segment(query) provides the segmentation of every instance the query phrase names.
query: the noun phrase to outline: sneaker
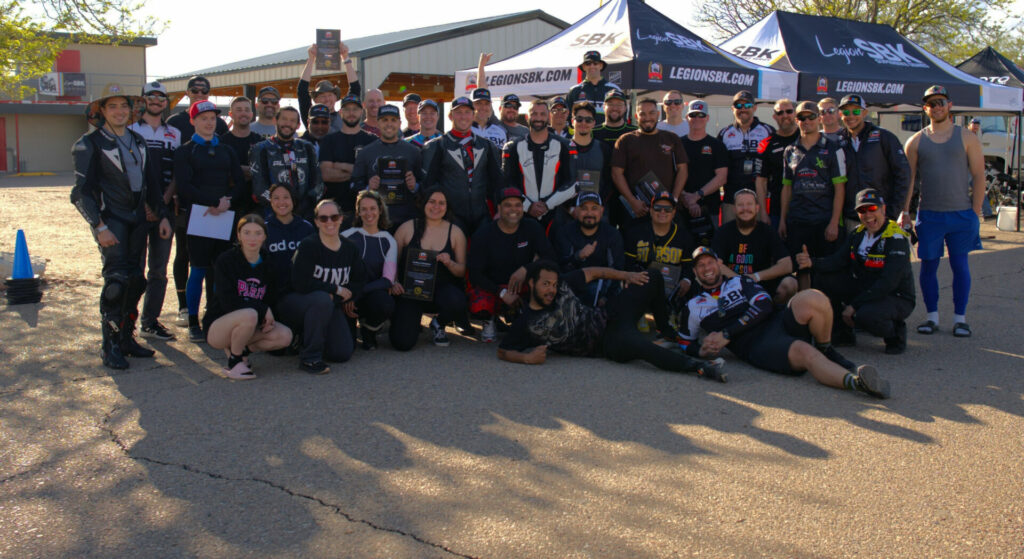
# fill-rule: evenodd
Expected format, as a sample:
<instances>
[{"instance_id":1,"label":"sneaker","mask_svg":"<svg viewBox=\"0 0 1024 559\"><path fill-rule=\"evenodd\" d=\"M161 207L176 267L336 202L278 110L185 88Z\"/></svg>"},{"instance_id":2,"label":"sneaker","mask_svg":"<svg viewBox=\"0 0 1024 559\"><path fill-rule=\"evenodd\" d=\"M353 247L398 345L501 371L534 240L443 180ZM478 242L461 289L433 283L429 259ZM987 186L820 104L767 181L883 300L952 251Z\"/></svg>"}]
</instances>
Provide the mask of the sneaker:
<instances>
[{"instance_id":1,"label":"sneaker","mask_svg":"<svg viewBox=\"0 0 1024 559\"><path fill-rule=\"evenodd\" d=\"M446 334L444 326L440 325L436 318L431 320L430 327L433 334L433 342L435 346L446 347L450 345L449 339Z\"/></svg>"},{"instance_id":2,"label":"sneaker","mask_svg":"<svg viewBox=\"0 0 1024 559\"><path fill-rule=\"evenodd\" d=\"M889 338L884 338L885 346L885 353L891 355L898 355L904 353L906 349L906 341L898 337L893 337Z\"/></svg>"},{"instance_id":3,"label":"sneaker","mask_svg":"<svg viewBox=\"0 0 1024 559\"><path fill-rule=\"evenodd\" d=\"M723 372L725 363L724 359L720 357L712 360L708 361L698 369L697 374L702 378L709 380L715 380L722 383L726 383L728 380L727 374Z\"/></svg>"},{"instance_id":4,"label":"sneaker","mask_svg":"<svg viewBox=\"0 0 1024 559\"><path fill-rule=\"evenodd\" d=\"M650 333L650 325L645 315L638 320L637 325L637 329L642 333Z\"/></svg>"},{"instance_id":5,"label":"sneaker","mask_svg":"<svg viewBox=\"0 0 1024 559\"><path fill-rule=\"evenodd\" d=\"M200 326L189 326L189 341L197 344L205 342L205 336Z\"/></svg>"},{"instance_id":6,"label":"sneaker","mask_svg":"<svg viewBox=\"0 0 1024 559\"><path fill-rule=\"evenodd\" d=\"M481 341L485 343L493 343L496 339L497 335L495 322L495 318L492 318L486 322L485 321L481 334Z\"/></svg>"},{"instance_id":7,"label":"sneaker","mask_svg":"<svg viewBox=\"0 0 1024 559\"><path fill-rule=\"evenodd\" d=\"M827 349L822 352L829 360L852 372L856 369L856 365L851 361L847 359L836 350L834 346L830 345Z\"/></svg>"},{"instance_id":8,"label":"sneaker","mask_svg":"<svg viewBox=\"0 0 1024 559\"><path fill-rule=\"evenodd\" d=\"M239 361L232 369L223 368L222 371L226 377L232 380L248 380L257 378L249 366L245 361Z\"/></svg>"},{"instance_id":9,"label":"sneaker","mask_svg":"<svg viewBox=\"0 0 1024 559\"><path fill-rule=\"evenodd\" d=\"M140 332L141 336L147 338L152 338L169 341L177 339L172 333L158 321L150 325L141 327Z\"/></svg>"},{"instance_id":10,"label":"sneaker","mask_svg":"<svg viewBox=\"0 0 1024 559\"><path fill-rule=\"evenodd\" d=\"M877 398L886 399L890 397L890 386L889 382L881 377L873 366L869 365L862 365L856 368L856 388L860 391Z\"/></svg>"},{"instance_id":11,"label":"sneaker","mask_svg":"<svg viewBox=\"0 0 1024 559\"><path fill-rule=\"evenodd\" d=\"M377 349L376 332L371 330L366 327L360 326L360 335L362 342L361 346L363 350L372 350Z\"/></svg>"},{"instance_id":12,"label":"sneaker","mask_svg":"<svg viewBox=\"0 0 1024 559\"><path fill-rule=\"evenodd\" d=\"M176 326L188 326L188 312L187 308L179 309L176 320Z\"/></svg>"},{"instance_id":13,"label":"sneaker","mask_svg":"<svg viewBox=\"0 0 1024 559\"><path fill-rule=\"evenodd\" d=\"M299 368L309 374L320 375L326 374L330 372L329 366L321 360L317 360L315 361L301 361Z\"/></svg>"}]
</instances>

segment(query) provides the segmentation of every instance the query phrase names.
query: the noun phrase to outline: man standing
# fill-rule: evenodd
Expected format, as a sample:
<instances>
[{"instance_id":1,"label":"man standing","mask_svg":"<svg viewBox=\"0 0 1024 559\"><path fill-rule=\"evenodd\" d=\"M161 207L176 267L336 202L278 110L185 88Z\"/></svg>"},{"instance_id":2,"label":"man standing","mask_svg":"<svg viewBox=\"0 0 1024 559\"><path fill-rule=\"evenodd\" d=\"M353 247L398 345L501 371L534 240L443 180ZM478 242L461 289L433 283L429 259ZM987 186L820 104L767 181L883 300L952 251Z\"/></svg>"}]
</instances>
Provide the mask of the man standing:
<instances>
[{"instance_id":1,"label":"man standing","mask_svg":"<svg viewBox=\"0 0 1024 559\"><path fill-rule=\"evenodd\" d=\"M507 139L510 141L523 139L528 135L529 129L517 122L521 103L517 95L513 94L508 94L502 97L501 114L501 125L505 130Z\"/></svg>"},{"instance_id":2,"label":"man standing","mask_svg":"<svg viewBox=\"0 0 1024 559\"><path fill-rule=\"evenodd\" d=\"M575 203L574 221L565 224L558 229L552 237L555 251L561 271L566 272L588 267L604 267L620 270L624 269L623 240L618 230L602 220L603 208L601 197L596 192L584 191L579 194ZM600 278L598 281L588 283L586 291L576 293L590 307L603 306L615 284Z\"/></svg>"},{"instance_id":3,"label":"man standing","mask_svg":"<svg viewBox=\"0 0 1024 559\"><path fill-rule=\"evenodd\" d=\"M607 207L612 197L612 186L610 168L613 148L605 142L595 141L592 133L596 122L596 109L589 101L579 101L573 108L573 135L569 144L570 162L570 179L576 181L579 192L590 190L598 193L602 200L602 206Z\"/></svg>"},{"instance_id":4,"label":"man standing","mask_svg":"<svg viewBox=\"0 0 1024 559\"><path fill-rule=\"evenodd\" d=\"M219 136L220 141L234 150L238 158L246 182L242 199L236 201L236 210L242 215L253 208L256 202L252 197L252 174L249 163L249 159L251 148L265 139L249 129L253 116L252 104L250 99L242 95L233 99L229 107L229 115L232 120L231 130Z\"/></svg>"},{"instance_id":5,"label":"man standing","mask_svg":"<svg viewBox=\"0 0 1024 559\"><path fill-rule=\"evenodd\" d=\"M421 150L401 139L401 119L399 109L393 105L384 105L378 111L378 122L380 133L379 139L362 149L356 159L352 177L352 188L357 191L367 189L379 192L387 205L391 224L396 228L416 215L414 196L424 177ZM404 167L402 182L398 184L384 179L391 179L389 170L396 169L400 170Z\"/></svg>"},{"instance_id":6,"label":"man standing","mask_svg":"<svg viewBox=\"0 0 1024 559\"><path fill-rule=\"evenodd\" d=\"M794 103L788 99L780 99L775 103L773 117L779 128L758 145L758 152L761 157L761 167L755 183L758 199L762 204L760 215L763 222L771 224L773 230L778 230L783 169L783 153L786 147L796 141L800 134L796 124Z\"/></svg>"},{"instance_id":7,"label":"man standing","mask_svg":"<svg viewBox=\"0 0 1024 559\"><path fill-rule=\"evenodd\" d=\"M209 80L202 76L193 76L188 81L186 90L189 101L189 107L198 102L208 100L211 88ZM176 128L181 132L182 143L190 141L195 131L188 114L188 108L172 116L167 120L167 124ZM218 118L215 132L218 136L228 131L228 126L223 120Z\"/></svg>"},{"instance_id":8,"label":"man standing","mask_svg":"<svg viewBox=\"0 0 1024 559\"><path fill-rule=\"evenodd\" d=\"M168 218L169 212L163 200L159 164L148 153L145 139L128 128L132 112L131 100L122 86L108 83L99 99L92 103L105 120L102 127L81 137L72 147L76 181L69 198L90 226L102 256L104 285L101 292L100 307L102 318L102 357L104 365L113 369L126 369L130 365L124 356L152 357L154 352L139 345L134 337L137 305L146 287L142 264L148 234L152 226L147 220L147 213L157 216L159 237L170 240L172 231Z\"/></svg>"},{"instance_id":9,"label":"man standing","mask_svg":"<svg viewBox=\"0 0 1024 559\"><path fill-rule=\"evenodd\" d=\"M686 119L689 125L689 133L680 140L687 155L687 178L681 200L682 206L688 213L691 232L695 234L705 229L704 222L711 229L698 236L711 235L718 226L718 215L721 203L720 189L725 183L728 175L729 157L728 151L722 142L716 138L707 134L706 129L709 117L708 106L704 100L694 100L689 103Z\"/></svg>"},{"instance_id":10,"label":"man standing","mask_svg":"<svg viewBox=\"0 0 1024 559\"><path fill-rule=\"evenodd\" d=\"M365 119L361 126L366 131L376 136L380 137L380 130L377 123L379 109L386 104L383 94L380 89L374 89L368 90L364 103L365 115Z\"/></svg>"},{"instance_id":11,"label":"man standing","mask_svg":"<svg viewBox=\"0 0 1024 559\"><path fill-rule=\"evenodd\" d=\"M438 187L445 193L447 204L456 222L470 238L482 224L491 220L491 212L488 204L493 194L505 186L505 181L501 169L501 154L492 142L476 133L472 126L474 114L473 104L466 96L452 100L449 115L453 127L449 132L426 143L423 152L424 166L426 170L424 184L426 191Z\"/></svg>"},{"instance_id":12,"label":"man standing","mask_svg":"<svg viewBox=\"0 0 1024 559\"><path fill-rule=\"evenodd\" d=\"M612 180L622 198L626 201L633 217L638 218L647 215L649 200L642 200L637 197L637 185L651 172L661 188L668 191L674 200L679 198L687 179L687 155L678 136L670 132L657 129L659 110L657 102L651 98L645 98L638 102L637 113L640 128L621 136L616 143L612 158ZM647 197L653 193L640 193Z\"/></svg>"},{"instance_id":13,"label":"man standing","mask_svg":"<svg viewBox=\"0 0 1024 559\"><path fill-rule=\"evenodd\" d=\"M439 106L434 100L428 99L420 102L417 110L419 127L419 131L405 140L422 149L429 140L442 136L437 126L439 119Z\"/></svg>"},{"instance_id":14,"label":"man standing","mask_svg":"<svg viewBox=\"0 0 1024 559\"><path fill-rule=\"evenodd\" d=\"M551 100L549 127L551 132L557 136L568 138L572 136L572 131L569 125L570 109L564 97L557 96Z\"/></svg>"},{"instance_id":15,"label":"man standing","mask_svg":"<svg viewBox=\"0 0 1024 559\"><path fill-rule=\"evenodd\" d=\"M473 127L475 132L491 141L498 149L502 149L508 140L506 131L499 120L493 114L493 109L490 90L479 87L472 91L472 101L474 109L474 116Z\"/></svg>"},{"instance_id":16,"label":"man standing","mask_svg":"<svg viewBox=\"0 0 1024 559\"><path fill-rule=\"evenodd\" d=\"M530 110L530 132L527 137L509 141L503 149L502 170L508 185L521 189L526 195L522 206L529 216L539 221L546 228L556 216L556 212L561 204L575 197L576 191L570 172L569 146L567 141L550 133L548 129L548 107L544 101L534 101Z\"/></svg>"},{"instance_id":17,"label":"man standing","mask_svg":"<svg viewBox=\"0 0 1024 559\"><path fill-rule=\"evenodd\" d=\"M822 132L826 138L832 141L839 142L841 130L838 105L835 98L827 97L819 100L818 105L822 128Z\"/></svg>"},{"instance_id":18,"label":"man standing","mask_svg":"<svg viewBox=\"0 0 1024 559\"><path fill-rule=\"evenodd\" d=\"M846 173L850 181L844 206L844 214L847 232L855 229L860 223L855 207L855 198L857 191L869 188L876 189L886 200L899 201L887 208L888 219L898 219L901 201L908 197L911 190L909 163L898 138L891 132L866 121L867 112L865 100L859 95L847 95L841 100L840 107L845 128L840 131L840 146L844 152L848 167Z\"/></svg>"},{"instance_id":19,"label":"man standing","mask_svg":"<svg viewBox=\"0 0 1024 559\"><path fill-rule=\"evenodd\" d=\"M336 111L336 106L341 96L340 88L328 80L322 80L317 83L315 89L311 92L309 88L317 54L317 47L314 43L308 50L308 57L297 86L297 93L300 115L303 119L307 119L310 108L314 103L326 105L331 113L330 133L342 130L342 118ZM345 42L340 42L340 57L344 66L349 87L347 95L359 98L361 91L358 75L351 59L348 55L349 50ZM302 122L308 126L308 119Z\"/></svg>"},{"instance_id":20,"label":"man standing","mask_svg":"<svg viewBox=\"0 0 1024 559\"><path fill-rule=\"evenodd\" d=\"M142 95L144 110L141 119L127 127L145 139L149 155L159 166L161 177L161 191L163 202L169 209L168 216L173 228L173 216L170 211L175 190L173 180L173 153L181 144L180 131L164 122L164 116L168 103L165 86L158 82L150 82L143 86ZM148 210L146 217L151 227L148 235L148 266L145 296L140 321L141 336L173 341L176 337L159 322L167 287L167 268L173 239L161 237L158 225L158 215ZM184 285L188 277L182 277L182 295L179 308L184 308Z\"/></svg>"},{"instance_id":21,"label":"man standing","mask_svg":"<svg viewBox=\"0 0 1024 559\"><path fill-rule=\"evenodd\" d=\"M681 138L685 136L689 133L689 124L683 117L684 102L681 93L676 90L671 90L663 97L663 106L666 117L665 120L660 120L657 125L658 130L665 130L673 133Z\"/></svg>"},{"instance_id":22,"label":"man standing","mask_svg":"<svg viewBox=\"0 0 1024 559\"><path fill-rule=\"evenodd\" d=\"M734 94L732 107L735 122L719 131L718 138L724 143L730 154L730 163L723 200L721 221L723 224L735 218L735 210L733 200L734 193L743 188L756 190L755 182L761 168L761 158L757 152L760 143L774 132L774 128L759 121L754 115L756 108L756 102L752 93L744 89Z\"/></svg>"},{"instance_id":23,"label":"man standing","mask_svg":"<svg viewBox=\"0 0 1024 559\"><path fill-rule=\"evenodd\" d=\"M607 65L602 59L599 51L587 51L583 57L583 61L578 67L585 75L584 80L570 89L566 98L568 106L574 106L577 101L588 101L595 105L597 112L597 125L602 125L605 121L605 110L602 103L610 92L615 91L622 92L619 86L604 79L602 74ZM624 107L621 114L625 114Z\"/></svg>"},{"instance_id":24,"label":"man standing","mask_svg":"<svg viewBox=\"0 0 1024 559\"><path fill-rule=\"evenodd\" d=\"M625 118L628 106L625 94L620 90L616 88L608 91L603 104L605 120L592 132L595 139L603 141L613 148L618 138L624 134L638 129L636 125L628 124ZM597 104L593 103L598 111ZM602 120L598 118L598 124Z\"/></svg>"},{"instance_id":25,"label":"man standing","mask_svg":"<svg viewBox=\"0 0 1024 559\"><path fill-rule=\"evenodd\" d=\"M403 109L407 123L407 127L401 131L403 138L408 138L417 134L420 130L420 126L418 109L422 100L421 96L415 93L408 93L403 100Z\"/></svg>"},{"instance_id":26,"label":"man standing","mask_svg":"<svg viewBox=\"0 0 1024 559\"><path fill-rule=\"evenodd\" d=\"M350 95L342 99L340 113L343 128L338 132L332 132L322 139L319 156L319 166L325 186L324 197L332 199L338 203L340 211L347 221L355 214L356 191L351 186L351 178L356 158L361 149L377 140L376 136L359 127L363 112L362 105L357 96Z\"/></svg>"},{"instance_id":27,"label":"man standing","mask_svg":"<svg viewBox=\"0 0 1024 559\"><path fill-rule=\"evenodd\" d=\"M319 157L320 141L330 132L330 110L326 105L316 104L309 109L307 129L301 137L303 139L313 144Z\"/></svg>"},{"instance_id":28,"label":"man standing","mask_svg":"<svg viewBox=\"0 0 1024 559\"><path fill-rule=\"evenodd\" d=\"M256 145L250 152L250 165L253 178L253 196L266 214L270 212L269 189L275 184L283 184L289 187L294 197L294 214L308 220L312 218L315 205L323 193L323 185L319 171L315 149L312 144L295 136L300 120L298 110L292 107L282 107L276 117L277 134Z\"/></svg>"},{"instance_id":29,"label":"man standing","mask_svg":"<svg viewBox=\"0 0 1024 559\"><path fill-rule=\"evenodd\" d=\"M843 152L835 143L829 141L821 134L816 104L804 100L796 109L800 132L800 138L785 149L783 156L784 167L779 234L785 239L791 255L803 252L808 246L812 257L830 256L837 249L840 236L839 226L845 197L845 160ZM810 289L810 272L801 271L798 275L799 289Z\"/></svg>"},{"instance_id":30,"label":"man standing","mask_svg":"<svg viewBox=\"0 0 1024 559\"><path fill-rule=\"evenodd\" d=\"M906 154L910 167L909 184L914 184L915 175L921 178L920 203L917 214L918 256L921 260L920 285L927 312L927 320L916 328L919 333L932 334L938 330L939 320L938 306L939 290L937 270L946 245L949 252L949 263L953 273L954 337L969 337L972 333L965 316L970 292L971 277L968 262L969 252L982 248L979 233L983 199L985 195L984 160L980 141L976 135L954 124L951 115L953 103L943 86L931 86L925 92L923 99L925 113L931 124L912 136L906 143ZM908 226L912 189L903 202L903 212L899 217L900 226Z\"/></svg>"},{"instance_id":31,"label":"man standing","mask_svg":"<svg viewBox=\"0 0 1024 559\"><path fill-rule=\"evenodd\" d=\"M259 90L256 100L256 108L257 120L250 125L250 129L257 134L265 138L269 138L275 135L277 131L276 123L276 114L280 105L280 94L277 89L271 86L265 86Z\"/></svg>"}]
</instances>

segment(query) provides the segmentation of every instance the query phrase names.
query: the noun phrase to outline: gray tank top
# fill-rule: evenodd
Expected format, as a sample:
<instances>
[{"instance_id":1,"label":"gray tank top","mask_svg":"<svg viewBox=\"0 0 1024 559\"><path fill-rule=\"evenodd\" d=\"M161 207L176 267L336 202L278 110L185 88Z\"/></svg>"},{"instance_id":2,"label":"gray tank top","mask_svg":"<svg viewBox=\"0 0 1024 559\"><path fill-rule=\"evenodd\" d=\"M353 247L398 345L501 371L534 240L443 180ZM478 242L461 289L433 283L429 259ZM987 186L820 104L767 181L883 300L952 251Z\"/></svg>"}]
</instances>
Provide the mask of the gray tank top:
<instances>
[{"instance_id":1,"label":"gray tank top","mask_svg":"<svg viewBox=\"0 0 1024 559\"><path fill-rule=\"evenodd\" d=\"M962 130L960 126L954 126L951 139L943 143L935 143L926 134L921 134L917 149L917 173L921 180L919 209L923 210L944 212L968 210L972 209L972 201L969 192L971 179L968 162L962 138Z\"/></svg>"}]
</instances>

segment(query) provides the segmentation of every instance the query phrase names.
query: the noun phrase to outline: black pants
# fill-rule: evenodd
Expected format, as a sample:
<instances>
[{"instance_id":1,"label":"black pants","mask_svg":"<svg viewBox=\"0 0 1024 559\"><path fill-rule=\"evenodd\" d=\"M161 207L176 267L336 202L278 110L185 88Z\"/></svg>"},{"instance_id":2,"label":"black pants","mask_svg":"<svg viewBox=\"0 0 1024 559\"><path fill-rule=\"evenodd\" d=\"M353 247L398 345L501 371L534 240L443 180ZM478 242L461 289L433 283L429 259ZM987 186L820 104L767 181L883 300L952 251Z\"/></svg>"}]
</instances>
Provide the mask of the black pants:
<instances>
[{"instance_id":1,"label":"black pants","mask_svg":"<svg viewBox=\"0 0 1024 559\"><path fill-rule=\"evenodd\" d=\"M433 301L420 301L402 297L397 298L389 332L389 338L392 346L397 350L408 351L414 347L418 339L421 329L421 318L424 313L437 313L437 321L443 325L458 321L467 316L468 304L466 293L459 286L451 284L442 284L437 287Z\"/></svg>"},{"instance_id":2,"label":"black pants","mask_svg":"<svg viewBox=\"0 0 1024 559\"><path fill-rule=\"evenodd\" d=\"M876 336L885 338L896 337L905 331L905 320L913 310L916 303L894 295L889 295L881 299L864 304L857 309L854 320L855 326ZM815 274L814 286L824 292L829 298L832 305L835 319L837 325L843 321L840 316L847 303L861 292L862 288L854 278L845 272Z\"/></svg>"},{"instance_id":3,"label":"black pants","mask_svg":"<svg viewBox=\"0 0 1024 559\"><path fill-rule=\"evenodd\" d=\"M170 255L173 238L162 239L159 235L159 222L150 222L148 235L148 263L146 277L146 288L142 311L141 321L144 326L151 326L156 322L162 311L167 285L167 266ZM173 217L169 221L174 224Z\"/></svg>"},{"instance_id":4,"label":"black pants","mask_svg":"<svg viewBox=\"0 0 1024 559\"><path fill-rule=\"evenodd\" d=\"M145 281L142 264L145 252L150 223L143 221L136 224L127 223L113 217L104 216L104 223L117 239L117 243L108 247L99 247L102 260L102 274L104 281L100 302L100 311L104 321L119 324L126 318L132 321L136 318L138 304L145 290Z\"/></svg>"},{"instance_id":5,"label":"black pants","mask_svg":"<svg viewBox=\"0 0 1024 559\"><path fill-rule=\"evenodd\" d=\"M299 353L301 361L312 362L323 360L333 362L344 362L349 360L354 350L354 342L347 316L342 307L335 304L331 295L322 291L314 291L309 293L289 293L275 306L275 316L294 331L301 332L302 343Z\"/></svg>"},{"instance_id":6,"label":"black pants","mask_svg":"<svg viewBox=\"0 0 1024 559\"><path fill-rule=\"evenodd\" d=\"M664 291L664 281L660 274L650 274L650 281L643 285L632 285L610 299L607 306L608 312L608 323L604 337L604 354L607 358L620 363L641 359L663 370L679 372L694 372L704 361L693 359L679 352L657 346L637 329L637 322L649 309L654 316L656 325L659 331L667 335L673 333L668 320L667 302Z\"/></svg>"},{"instance_id":7,"label":"black pants","mask_svg":"<svg viewBox=\"0 0 1024 559\"><path fill-rule=\"evenodd\" d=\"M179 302L179 308L185 308L184 300L189 272L189 260L187 238L188 211L179 211L176 215L174 226L174 239L175 253L173 261L173 275L175 287L178 294Z\"/></svg>"}]
</instances>

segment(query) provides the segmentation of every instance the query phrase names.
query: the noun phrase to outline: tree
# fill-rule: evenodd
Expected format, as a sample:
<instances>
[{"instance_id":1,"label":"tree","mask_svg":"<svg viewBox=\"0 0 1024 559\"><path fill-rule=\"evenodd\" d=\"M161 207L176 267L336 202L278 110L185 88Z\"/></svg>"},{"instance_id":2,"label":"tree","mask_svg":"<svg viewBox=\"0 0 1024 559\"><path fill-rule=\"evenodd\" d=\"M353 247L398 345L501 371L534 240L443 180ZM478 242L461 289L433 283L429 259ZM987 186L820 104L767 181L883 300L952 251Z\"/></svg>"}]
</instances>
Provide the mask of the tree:
<instances>
[{"instance_id":1,"label":"tree","mask_svg":"<svg viewBox=\"0 0 1024 559\"><path fill-rule=\"evenodd\" d=\"M696 22L713 29L720 40L733 36L776 10L815 15L829 16L890 25L897 31L941 58L955 64L969 57L986 46L991 45L1008 57L1019 61L1024 53L1024 21L1018 16L1011 17L1014 0L887 0L700 0L695 18Z\"/></svg>"},{"instance_id":2,"label":"tree","mask_svg":"<svg viewBox=\"0 0 1024 559\"><path fill-rule=\"evenodd\" d=\"M135 17L144 2L132 0L33 0L30 6L26 6L24 0L0 0L0 94L15 99L21 99L36 93L32 84L42 75L51 71L56 58L70 42L101 44L112 44L130 41L140 36L154 34L163 28L163 23L151 17L141 18Z\"/></svg>"}]
</instances>

